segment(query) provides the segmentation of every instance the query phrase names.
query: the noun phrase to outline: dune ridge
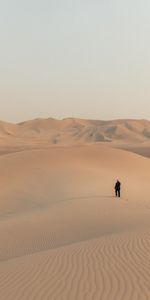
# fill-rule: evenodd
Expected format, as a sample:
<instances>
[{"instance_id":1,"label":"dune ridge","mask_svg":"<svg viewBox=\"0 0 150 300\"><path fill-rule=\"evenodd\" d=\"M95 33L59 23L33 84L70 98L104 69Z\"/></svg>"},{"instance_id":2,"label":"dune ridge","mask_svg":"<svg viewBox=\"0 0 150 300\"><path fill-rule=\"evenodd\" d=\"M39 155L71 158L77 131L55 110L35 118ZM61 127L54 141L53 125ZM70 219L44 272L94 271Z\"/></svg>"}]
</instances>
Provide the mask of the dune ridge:
<instances>
[{"instance_id":1,"label":"dune ridge","mask_svg":"<svg viewBox=\"0 0 150 300\"><path fill-rule=\"evenodd\" d=\"M109 146L128 150L150 158L150 120L131 120L133 119L104 121L102 120L89 120L73 118L68 118L61 120L50 118L46 119L38 118L38 119L22 122L17 124L13 124L0 121L0 154L15 152L26 150L47 148L53 145L64 145L69 146L73 144L98 143L107 143Z\"/></svg>"},{"instance_id":2,"label":"dune ridge","mask_svg":"<svg viewBox=\"0 0 150 300\"><path fill-rule=\"evenodd\" d=\"M108 146L108 143L91 143L66 146L62 145L54 145L46 149L26 150L0 156L0 242L0 299L5 300L29 299L70 300L82 299L91 300L149 300L150 292L150 256L149 252L150 242L150 160L137 154L114 148ZM114 198L114 182L118 177L122 183L121 199Z\"/></svg>"}]
</instances>

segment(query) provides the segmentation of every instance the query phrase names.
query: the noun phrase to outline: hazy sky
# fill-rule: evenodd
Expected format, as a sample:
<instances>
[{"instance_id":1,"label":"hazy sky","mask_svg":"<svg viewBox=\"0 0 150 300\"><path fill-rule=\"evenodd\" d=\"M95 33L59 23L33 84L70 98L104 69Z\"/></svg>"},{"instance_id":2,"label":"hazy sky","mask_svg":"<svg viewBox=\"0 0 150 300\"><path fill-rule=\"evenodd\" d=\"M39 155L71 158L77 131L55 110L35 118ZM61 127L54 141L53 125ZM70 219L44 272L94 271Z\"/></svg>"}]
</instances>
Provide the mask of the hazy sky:
<instances>
[{"instance_id":1,"label":"hazy sky","mask_svg":"<svg viewBox=\"0 0 150 300\"><path fill-rule=\"evenodd\" d=\"M0 119L14 122L39 117L79 117L99 119L128 118L150 118L150 0L144 0L62 0L6 0L0 2L0 35L1 41L0 54Z\"/></svg>"}]
</instances>

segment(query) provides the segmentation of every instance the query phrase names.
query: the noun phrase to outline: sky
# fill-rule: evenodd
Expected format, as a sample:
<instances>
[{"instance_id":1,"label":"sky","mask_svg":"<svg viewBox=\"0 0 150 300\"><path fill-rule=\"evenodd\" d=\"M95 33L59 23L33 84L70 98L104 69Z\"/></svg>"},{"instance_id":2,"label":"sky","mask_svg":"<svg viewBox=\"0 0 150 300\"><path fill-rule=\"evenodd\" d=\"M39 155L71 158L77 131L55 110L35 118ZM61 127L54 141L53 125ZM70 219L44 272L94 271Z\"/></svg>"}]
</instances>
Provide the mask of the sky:
<instances>
[{"instance_id":1,"label":"sky","mask_svg":"<svg viewBox=\"0 0 150 300\"><path fill-rule=\"evenodd\" d=\"M107 119L130 118L150 119L150 0L144 0L37 0L6 0L0 2L0 37L1 41L0 56L0 120L14 122L41 117L50 117L59 118L74 117L96 119Z\"/></svg>"}]
</instances>

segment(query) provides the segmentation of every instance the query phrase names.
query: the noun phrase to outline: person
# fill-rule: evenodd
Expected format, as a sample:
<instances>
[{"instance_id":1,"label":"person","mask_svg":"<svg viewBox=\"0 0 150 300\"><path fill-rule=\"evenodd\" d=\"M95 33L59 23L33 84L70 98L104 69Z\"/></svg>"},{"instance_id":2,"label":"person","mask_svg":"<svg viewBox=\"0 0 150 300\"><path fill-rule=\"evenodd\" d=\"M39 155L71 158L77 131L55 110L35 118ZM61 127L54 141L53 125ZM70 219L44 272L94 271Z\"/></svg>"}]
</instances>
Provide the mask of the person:
<instances>
[{"instance_id":1,"label":"person","mask_svg":"<svg viewBox=\"0 0 150 300\"><path fill-rule=\"evenodd\" d=\"M119 180L117 180L115 186L115 193L116 197L120 197L120 196L121 182L120 184Z\"/></svg>"}]
</instances>

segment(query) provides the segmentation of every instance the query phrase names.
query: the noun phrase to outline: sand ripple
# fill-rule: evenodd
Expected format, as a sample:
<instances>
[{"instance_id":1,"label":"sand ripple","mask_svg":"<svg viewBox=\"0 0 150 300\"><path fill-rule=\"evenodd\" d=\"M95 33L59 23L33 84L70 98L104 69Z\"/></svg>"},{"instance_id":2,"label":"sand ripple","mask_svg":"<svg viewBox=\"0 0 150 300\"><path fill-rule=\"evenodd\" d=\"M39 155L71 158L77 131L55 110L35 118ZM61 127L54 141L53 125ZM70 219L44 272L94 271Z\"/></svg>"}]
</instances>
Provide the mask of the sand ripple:
<instances>
[{"instance_id":1,"label":"sand ripple","mask_svg":"<svg viewBox=\"0 0 150 300\"><path fill-rule=\"evenodd\" d=\"M68 300L84 299L93 300L149 300L150 298L150 232L125 234L119 234L79 243L73 245L51 250L41 252L0 263L1 272L0 275L0 287L1 295L0 299L13 299L17 300L24 299L52 299L57 300L61 299Z\"/></svg>"}]
</instances>

